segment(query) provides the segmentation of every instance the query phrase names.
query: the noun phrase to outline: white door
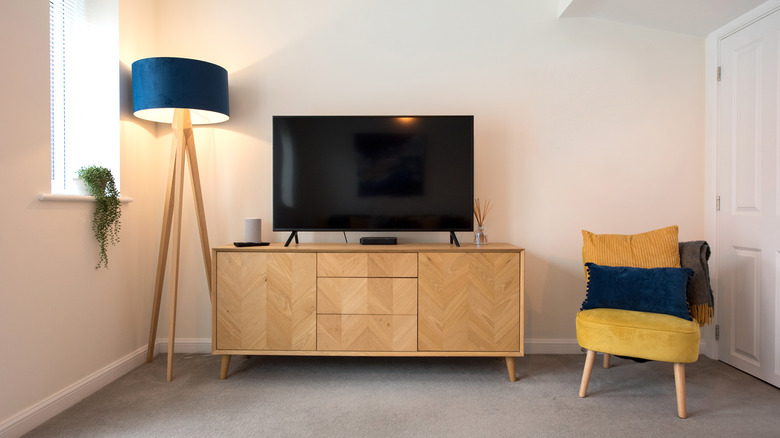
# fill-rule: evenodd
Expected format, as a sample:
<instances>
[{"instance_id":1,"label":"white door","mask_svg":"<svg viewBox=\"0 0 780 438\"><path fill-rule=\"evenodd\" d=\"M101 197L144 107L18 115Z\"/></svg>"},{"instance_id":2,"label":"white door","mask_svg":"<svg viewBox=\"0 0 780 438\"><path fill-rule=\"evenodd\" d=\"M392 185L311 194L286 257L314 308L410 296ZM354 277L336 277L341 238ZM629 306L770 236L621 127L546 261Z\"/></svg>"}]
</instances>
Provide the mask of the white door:
<instances>
[{"instance_id":1,"label":"white door","mask_svg":"<svg viewBox=\"0 0 780 438\"><path fill-rule=\"evenodd\" d=\"M775 12L720 41L721 79L718 86L718 193L720 197L717 231L717 309L720 328L719 359L776 386L780 386L780 299L778 276L780 269L780 225L778 131L779 103L778 39L780 35L780 12Z\"/></svg>"}]
</instances>

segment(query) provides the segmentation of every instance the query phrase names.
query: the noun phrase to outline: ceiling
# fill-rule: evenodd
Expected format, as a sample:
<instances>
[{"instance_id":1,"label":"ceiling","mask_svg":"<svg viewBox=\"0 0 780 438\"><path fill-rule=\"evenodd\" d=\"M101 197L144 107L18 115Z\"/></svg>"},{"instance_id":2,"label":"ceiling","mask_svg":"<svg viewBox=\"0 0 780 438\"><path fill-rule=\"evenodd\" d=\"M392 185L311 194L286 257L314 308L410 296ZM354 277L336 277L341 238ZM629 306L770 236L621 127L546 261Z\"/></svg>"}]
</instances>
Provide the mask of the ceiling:
<instances>
[{"instance_id":1,"label":"ceiling","mask_svg":"<svg viewBox=\"0 0 780 438\"><path fill-rule=\"evenodd\" d=\"M560 18L575 17L596 18L674 32L704 37L743 14L766 2L766 0L559 0Z\"/></svg>"}]
</instances>

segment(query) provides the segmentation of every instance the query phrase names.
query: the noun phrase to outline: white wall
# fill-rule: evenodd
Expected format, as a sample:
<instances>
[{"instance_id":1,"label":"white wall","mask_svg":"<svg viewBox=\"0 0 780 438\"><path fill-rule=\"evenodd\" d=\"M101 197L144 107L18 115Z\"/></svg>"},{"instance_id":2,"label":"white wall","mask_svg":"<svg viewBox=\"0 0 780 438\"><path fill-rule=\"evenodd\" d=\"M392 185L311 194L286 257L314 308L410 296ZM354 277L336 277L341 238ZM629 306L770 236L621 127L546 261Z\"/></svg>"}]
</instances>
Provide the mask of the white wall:
<instances>
[{"instance_id":1,"label":"white wall","mask_svg":"<svg viewBox=\"0 0 780 438\"><path fill-rule=\"evenodd\" d=\"M527 351L569 351L574 345L574 316L585 294L580 257L582 228L598 232L633 233L673 224L680 225L682 239L704 239L703 39L588 19L557 19L556 0L417 1L317 0L121 0L120 4L123 105L128 105L129 63L147 56L185 56L215 62L229 70L232 119L225 124L195 129L211 244L225 244L241 238L244 217L263 217L265 239L279 242L288 236L271 233L271 116L275 114L474 114L476 118L476 195L493 200L494 209L487 220L490 240L515 243L527 249ZM96 249L89 227L91 204L40 203L35 196L48 190L48 22L46 1L4 1L0 18L3 62L0 66L0 153L0 250L0 346L5 358L0 376L0 396L0 424L109 365L144 348L148 329L166 169L170 143L169 127L139 122L122 109L122 193L135 201L124 207L122 242L110 251L111 270L94 271ZM190 197L185 210L182 275L177 332L178 339L209 342L210 307ZM340 240L340 235L303 233L302 241ZM444 233L403 236L407 239L445 242ZM167 337L165 301L159 336Z\"/></svg>"},{"instance_id":2,"label":"white wall","mask_svg":"<svg viewBox=\"0 0 780 438\"><path fill-rule=\"evenodd\" d=\"M36 195L50 190L48 1L3 1L0 16L1 57L0 70L0 170L0 349L3 358L0 371L0 435L16 435L34 426L41 412L60 409L81 393L105 382L94 378L97 374L114 372L116 364L141 363L148 331L155 266L149 255L156 253L157 217L159 208L157 183L160 166L164 173L167 154L159 161L154 136L154 125L142 127L134 121L121 123L122 194L134 198L134 202L123 205L121 243L109 249L109 269L95 270L98 252L91 230L92 203L39 202ZM152 36L142 32L143 8L150 9L151 1L135 1L121 3L121 27L132 27L133 40L124 37L121 49L122 60L135 59L137 50L151 46ZM129 90L129 69L125 68L123 87ZM128 119L124 109L122 119Z\"/></svg>"},{"instance_id":3,"label":"white wall","mask_svg":"<svg viewBox=\"0 0 780 438\"><path fill-rule=\"evenodd\" d=\"M216 127L195 128L212 246L241 240L243 217L263 217L266 240L283 241L287 234L271 232L271 115L282 114L475 114L476 196L490 198L495 206L487 220L490 240L519 244L527 249L527 333L529 351L549 351L559 344L568 352L574 345L574 316L585 294L581 263L581 228L597 232L636 233L672 224L680 225L682 239L704 239L703 39L591 19L556 19L556 2L550 0L462 2L444 0L412 1L341 1L159 0L157 14L167 19L158 26L160 55L198 58L222 65L230 74L232 120ZM202 339L210 337L209 303L198 250L193 213L185 214L188 275L181 294L176 337ZM341 234L303 234L302 241L341 240ZM442 233L411 236L417 240L445 242L448 237Z\"/></svg>"}]
</instances>

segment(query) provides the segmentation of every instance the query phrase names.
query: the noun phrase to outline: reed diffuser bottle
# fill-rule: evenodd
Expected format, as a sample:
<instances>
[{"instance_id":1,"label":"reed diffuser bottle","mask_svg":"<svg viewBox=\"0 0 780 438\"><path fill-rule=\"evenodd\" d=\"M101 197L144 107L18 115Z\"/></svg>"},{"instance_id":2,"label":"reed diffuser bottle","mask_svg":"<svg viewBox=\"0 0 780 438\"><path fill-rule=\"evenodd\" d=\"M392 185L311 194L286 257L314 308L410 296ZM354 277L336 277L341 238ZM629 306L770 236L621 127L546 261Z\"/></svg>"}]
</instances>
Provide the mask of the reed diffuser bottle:
<instances>
[{"instance_id":1,"label":"reed diffuser bottle","mask_svg":"<svg viewBox=\"0 0 780 438\"><path fill-rule=\"evenodd\" d=\"M474 213L477 224L477 228L474 233L474 243L478 245L483 245L488 243L488 239L484 222L490 209L490 200L487 200L483 205L477 197L474 202Z\"/></svg>"}]
</instances>

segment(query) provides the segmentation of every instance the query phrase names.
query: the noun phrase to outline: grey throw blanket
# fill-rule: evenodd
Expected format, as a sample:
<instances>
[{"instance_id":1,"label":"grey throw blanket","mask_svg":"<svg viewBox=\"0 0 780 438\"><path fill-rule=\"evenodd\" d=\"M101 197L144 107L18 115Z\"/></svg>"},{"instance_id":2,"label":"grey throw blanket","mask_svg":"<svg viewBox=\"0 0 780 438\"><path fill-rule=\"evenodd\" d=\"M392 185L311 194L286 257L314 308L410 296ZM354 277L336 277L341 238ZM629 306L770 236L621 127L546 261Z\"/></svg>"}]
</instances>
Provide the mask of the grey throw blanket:
<instances>
[{"instance_id":1,"label":"grey throw blanket","mask_svg":"<svg viewBox=\"0 0 780 438\"><path fill-rule=\"evenodd\" d=\"M711 254L710 248L706 241L689 241L685 242L679 242L679 248L681 264L682 268L688 268L692 269L694 273L687 286L687 298L691 313L691 315L701 326L712 323L714 308L714 300L710 282L709 271L707 262Z\"/></svg>"}]
</instances>

